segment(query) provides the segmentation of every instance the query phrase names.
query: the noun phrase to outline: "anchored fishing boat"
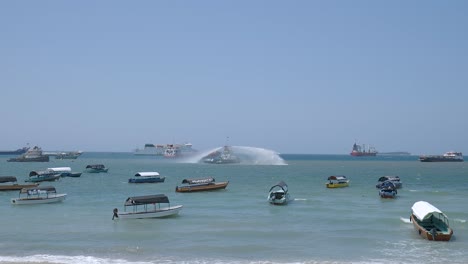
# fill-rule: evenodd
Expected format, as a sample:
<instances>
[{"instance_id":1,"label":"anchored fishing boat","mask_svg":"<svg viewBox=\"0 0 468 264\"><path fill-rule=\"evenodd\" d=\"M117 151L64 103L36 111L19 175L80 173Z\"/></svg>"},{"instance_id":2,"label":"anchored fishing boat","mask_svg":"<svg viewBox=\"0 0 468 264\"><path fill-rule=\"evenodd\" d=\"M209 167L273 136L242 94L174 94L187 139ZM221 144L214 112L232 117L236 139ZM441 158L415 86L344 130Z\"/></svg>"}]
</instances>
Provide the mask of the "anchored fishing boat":
<instances>
[{"instance_id":1,"label":"anchored fishing boat","mask_svg":"<svg viewBox=\"0 0 468 264\"><path fill-rule=\"evenodd\" d=\"M119 212L116 207L113 211L114 214L112 219L132 219L155 218L167 217L177 215L183 206L181 205L173 206L171 207L167 196L163 194L157 194L155 195L140 196L130 197L127 198L124 204L124 212ZM132 211L126 211L129 206ZM161 204L167 204L167 206L161 206Z\"/></svg>"},{"instance_id":2,"label":"anchored fishing boat","mask_svg":"<svg viewBox=\"0 0 468 264\"><path fill-rule=\"evenodd\" d=\"M222 182L215 182L215 178L209 177L211 178L191 179L184 179L181 184L186 184L181 186L176 186L176 192L189 192L208 191L217 190L226 188L229 182L230 181Z\"/></svg>"},{"instance_id":3,"label":"anchored fishing boat","mask_svg":"<svg viewBox=\"0 0 468 264\"><path fill-rule=\"evenodd\" d=\"M66 199L67 194L57 194L55 187L47 186L48 187L43 187L25 188L21 189L18 198L12 198L11 203L16 205L35 204L40 204L60 202Z\"/></svg>"},{"instance_id":4,"label":"anchored fishing boat","mask_svg":"<svg viewBox=\"0 0 468 264\"><path fill-rule=\"evenodd\" d=\"M425 201L417 201L412 207L412 213L410 216L410 220L413 224L415 229L421 237L428 240L437 241L449 241L453 235L453 231L450 227L448 217L441 211L437 208L431 204Z\"/></svg>"}]
</instances>

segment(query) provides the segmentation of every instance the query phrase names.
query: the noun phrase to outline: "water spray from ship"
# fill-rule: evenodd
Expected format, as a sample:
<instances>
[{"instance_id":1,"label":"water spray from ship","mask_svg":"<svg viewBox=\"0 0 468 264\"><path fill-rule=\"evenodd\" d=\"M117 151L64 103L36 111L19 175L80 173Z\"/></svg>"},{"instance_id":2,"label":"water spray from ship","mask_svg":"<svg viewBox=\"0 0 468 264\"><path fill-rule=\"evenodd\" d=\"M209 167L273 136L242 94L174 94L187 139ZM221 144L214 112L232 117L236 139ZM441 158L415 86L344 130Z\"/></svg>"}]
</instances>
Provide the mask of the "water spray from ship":
<instances>
[{"instance_id":1,"label":"water spray from ship","mask_svg":"<svg viewBox=\"0 0 468 264\"><path fill-rule=\"evenodd\" d=\"M272 150L262 148L242 146L229 146L229 147L233 154L237 157L239 162L236 162L236 164L245 165L287 165L287 163L280 157L278 153ZM188 157L179 158L178 162L189 163L205 163L204 161L208 158L215 153L222 153L225 147L226 146L204 151L200 151Z\"/></svg>"}]
</instances>

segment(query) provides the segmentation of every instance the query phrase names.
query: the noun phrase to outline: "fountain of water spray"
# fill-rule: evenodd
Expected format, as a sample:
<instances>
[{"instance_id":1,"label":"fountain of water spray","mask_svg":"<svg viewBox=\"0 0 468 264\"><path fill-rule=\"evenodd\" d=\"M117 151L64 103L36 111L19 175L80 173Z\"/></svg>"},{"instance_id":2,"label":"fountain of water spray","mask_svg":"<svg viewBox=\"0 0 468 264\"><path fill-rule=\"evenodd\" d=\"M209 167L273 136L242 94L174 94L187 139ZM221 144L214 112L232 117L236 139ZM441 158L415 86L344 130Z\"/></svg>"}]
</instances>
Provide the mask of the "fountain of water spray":
<instances>
[{"instance_id":1,"label":"fountain of water spray","mask_svg":"<svg viewBox=\"0 0 468 264\"><path fill-rule=\"evenodd\" d=\"M234 155L236 155L240 160L240 165L287 165L287 163L281 158L277 152L270 150L262 148L242 146L230 146L231 149ZM189 157L184 158L178 161L180 162L189 163L203 163L203 159L211 153L218 151L222 151L223 147L218 147L213 149L199 152Z\"/></svg>"}]
</instances>

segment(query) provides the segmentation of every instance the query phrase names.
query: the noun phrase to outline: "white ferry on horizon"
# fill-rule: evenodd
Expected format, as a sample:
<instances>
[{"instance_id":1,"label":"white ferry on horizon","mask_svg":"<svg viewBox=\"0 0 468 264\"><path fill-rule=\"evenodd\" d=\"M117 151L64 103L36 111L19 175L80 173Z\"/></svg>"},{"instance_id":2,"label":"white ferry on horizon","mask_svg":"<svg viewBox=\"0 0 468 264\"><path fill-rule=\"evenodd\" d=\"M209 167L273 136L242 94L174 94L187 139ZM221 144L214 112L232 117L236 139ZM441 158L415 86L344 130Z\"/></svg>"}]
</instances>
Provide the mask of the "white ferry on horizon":
<instances>
[{"instance_id":1,"label":"white ferry on horizon","mask_svg":"<svg viewBox=\"0 0 468 264\"><path fill-rule=\"evenodd\" d=\"M422 162L462 162L464 161L462 152L450 151L442 155L423 155L418 158Z\"/></svg>"},{"instance_id":2,"label":"white ferry on horizon","mask_svg":"<svg viewBox=\"0 0 468 264\"><path fill-rule=\"evenodd\" d=\"M192 148L192 143L176 144L158 144L146 143L143 149L139 149L137 148L134 153L134 155L145 156L163 156L167 155L168 151L171 150L176 150L176 152L181 154L181 155L195 152L197 151Z\"/></svg>"}]
</instances>

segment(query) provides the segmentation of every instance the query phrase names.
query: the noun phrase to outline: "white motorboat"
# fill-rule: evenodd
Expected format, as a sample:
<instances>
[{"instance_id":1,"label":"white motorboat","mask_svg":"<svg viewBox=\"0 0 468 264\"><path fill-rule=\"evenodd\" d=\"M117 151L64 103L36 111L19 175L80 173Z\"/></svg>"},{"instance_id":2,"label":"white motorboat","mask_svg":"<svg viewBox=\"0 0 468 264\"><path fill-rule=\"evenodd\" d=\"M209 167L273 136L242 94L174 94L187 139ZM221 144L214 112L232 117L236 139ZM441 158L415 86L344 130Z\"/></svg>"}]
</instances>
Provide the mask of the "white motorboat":
<instances>
[{"instance_id":1,"label":"white motorboat","mask_svg":"<svg viewBox=\"0 0 468 264\"><path fill-rule=\"evenodd\" d=\"M275 185L270 188L269 194L267 198L270 203L276 205L283 205L287 204L290 200L290 196L288 192L288 188L287 184L283 181L280 181Z\"/></svg>"},{"instance_id":2,"label":"white motorboat","mask_svg":"<svg viewBox=\"0 0 468 264\"><path fill-rule=\"evenodd\" d=\"M152 195L132 197L127 198L124 204L124 212L119 212L117 208L114 209L114 214L112 219L132 219L155 218L167 217L177 215L183 206L181 205L173 206L171 207L167 196L163 194L155 194L157 195ZM131 207L131 211L127 211L127 207ZM161 206L161 204L168 204L168 206Z\"/></svg>"},{"instance_id":3,"label":"white motorboat","mask_svg":"<svg viewBox=\"0 0 468 264\"><path fill-rule=\"evenodd\" d=\"M22 205L31 204L37 204L54 203L64 201L67 195L68 194L57 194L55 187L49 186L45 187L24 188L20 190L18 198L12 198L11 201L12 204Z\"/></svg>"}]
</instances>

